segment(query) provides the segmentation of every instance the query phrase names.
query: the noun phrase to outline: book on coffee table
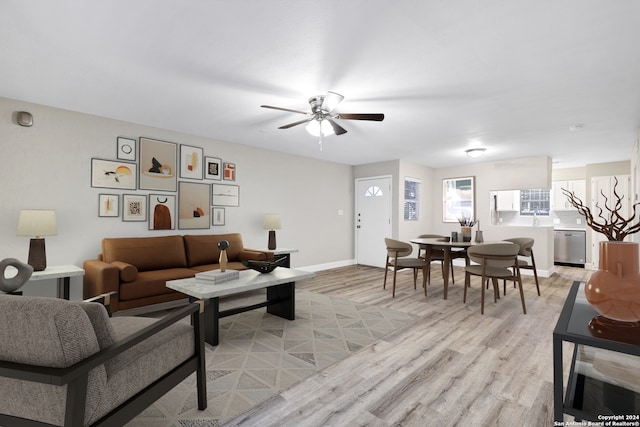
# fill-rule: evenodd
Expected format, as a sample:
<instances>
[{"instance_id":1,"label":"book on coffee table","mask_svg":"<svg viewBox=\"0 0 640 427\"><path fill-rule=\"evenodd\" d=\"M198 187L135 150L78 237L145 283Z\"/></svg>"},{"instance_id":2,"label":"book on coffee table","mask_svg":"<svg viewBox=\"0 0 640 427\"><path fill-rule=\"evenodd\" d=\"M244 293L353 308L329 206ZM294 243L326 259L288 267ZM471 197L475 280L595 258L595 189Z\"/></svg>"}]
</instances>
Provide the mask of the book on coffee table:
<instances>
[{"instance_id":1,"label":"book on coffee table","mask_svg":"<svg viewBox=\"0 0 640 427\"><path fill-rule=\"evenodd\" d=\"M239 271L235 270L227 270L223 272L219 270L213 270L194 274L197 281L205 282L213 284L217 284L222 283L239 278Z\"/></svg>"}]
</instances>

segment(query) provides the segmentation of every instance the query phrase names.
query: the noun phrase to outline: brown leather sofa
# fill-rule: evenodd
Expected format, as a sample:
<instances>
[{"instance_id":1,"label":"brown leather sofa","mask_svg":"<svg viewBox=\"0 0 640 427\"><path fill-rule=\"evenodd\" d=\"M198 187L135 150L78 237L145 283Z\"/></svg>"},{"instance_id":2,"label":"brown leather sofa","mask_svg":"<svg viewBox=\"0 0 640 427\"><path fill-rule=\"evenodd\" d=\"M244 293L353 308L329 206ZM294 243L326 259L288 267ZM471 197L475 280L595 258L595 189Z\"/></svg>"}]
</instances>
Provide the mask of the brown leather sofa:
<instances>
[{"instance_id":1,"label":"brown leather sofa","mask_svg":"<svg viewBox=\"0 0 640 427\"><path fill-rule=\"evenodd\" d=\"M166 287L166 281L192 277L198 272L217 269L220 251L217 245L222 239L230 242L227 251L228 269L239 270L247 269L241 262L247 260L273 260L272 252L244 248L240 233L215 235L181 235L154 237L107 238L102 239L102 252L97 259L84 261L84 299L114 291L118 294L111 302L112 312L187 298L185 295Z\"/></svg>"}]
</instances>

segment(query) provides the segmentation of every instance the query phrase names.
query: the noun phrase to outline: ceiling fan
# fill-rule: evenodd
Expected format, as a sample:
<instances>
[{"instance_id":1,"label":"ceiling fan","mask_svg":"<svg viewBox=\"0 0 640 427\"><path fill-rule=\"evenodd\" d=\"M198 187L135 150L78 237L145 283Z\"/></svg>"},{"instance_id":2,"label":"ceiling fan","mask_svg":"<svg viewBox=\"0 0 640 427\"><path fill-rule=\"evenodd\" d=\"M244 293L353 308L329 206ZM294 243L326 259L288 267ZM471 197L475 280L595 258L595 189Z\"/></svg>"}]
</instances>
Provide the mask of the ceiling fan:
<instances>
[{"instance_id":1,"label":"ceiling fan","mask_svg":"<svg viewBox=\"0 0 640 427\"><path fill-rule=\"evenodd\" d=\"M284 125L279 127L279 129L287 129L307 122L306 130L311 134L320 137L320 144L322 144L323 137L334 134L341 135L348 132L334 120L358 120L381 121L384 119L384 114L368 113L334 113L333 111L344 98L342 95L330 91L325 95L320 95L309 98L310 108L311 112L302 111L266 105L261 105L261 107L306 115L305 119Z\"/></svg>"}]
</instances>

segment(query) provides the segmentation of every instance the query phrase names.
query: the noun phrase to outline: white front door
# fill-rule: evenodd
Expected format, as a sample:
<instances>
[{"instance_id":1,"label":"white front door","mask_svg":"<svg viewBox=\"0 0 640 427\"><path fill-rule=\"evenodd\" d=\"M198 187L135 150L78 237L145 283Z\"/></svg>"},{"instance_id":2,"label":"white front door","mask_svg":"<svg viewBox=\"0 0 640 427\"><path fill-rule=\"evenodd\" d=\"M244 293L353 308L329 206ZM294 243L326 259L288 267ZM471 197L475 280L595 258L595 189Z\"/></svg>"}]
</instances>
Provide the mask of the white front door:
<instances>
[{"instance_id":1,"label":"white front door","mask_svg":"<svg viewBox=\"0 0 640 427\"><path fill-rule=\"evenodd\" d=\"M357 264L371 266L384 267L386 254L385 237L392 237L391 212L391 177L385 177L356 179L356 216L355 220L356 230L356 258Z\"/></svg>"}]
</instances>

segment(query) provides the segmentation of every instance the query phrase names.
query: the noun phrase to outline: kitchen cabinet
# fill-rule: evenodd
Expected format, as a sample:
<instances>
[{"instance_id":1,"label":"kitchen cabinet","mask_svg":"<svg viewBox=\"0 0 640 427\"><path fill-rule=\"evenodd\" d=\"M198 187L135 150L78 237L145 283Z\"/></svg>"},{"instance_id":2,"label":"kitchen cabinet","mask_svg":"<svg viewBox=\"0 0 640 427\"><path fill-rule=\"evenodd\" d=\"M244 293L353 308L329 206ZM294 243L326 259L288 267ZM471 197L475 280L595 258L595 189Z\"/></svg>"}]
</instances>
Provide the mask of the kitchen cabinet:
<instances>
[{"instance_id":1,"label":"kitchen cabinet","mask_svg":"<svg viewBox=\"0 0 640 427\"><path fill-rule=\"evenodd\" d=\"M512 190L508 191L497 191L497 202L496 211L519 211L520 207L520 194L519 190Z\"/></svg>"},{"instance_id":2,"label":"kitchen cabinet","mask_svg":"<svg viewBox=\"0 0 640 427\"><path fill-rule=\"evenodd\" d=\"M583 201L583 203L587 204L586 193L586 180L567 180L563 181L552 181L552 194L553 192L552 201L552 209L557 211L576 210L571 204L562 190L563 188L574 193L576 197Z\"/></svg>"}]
</instances>

